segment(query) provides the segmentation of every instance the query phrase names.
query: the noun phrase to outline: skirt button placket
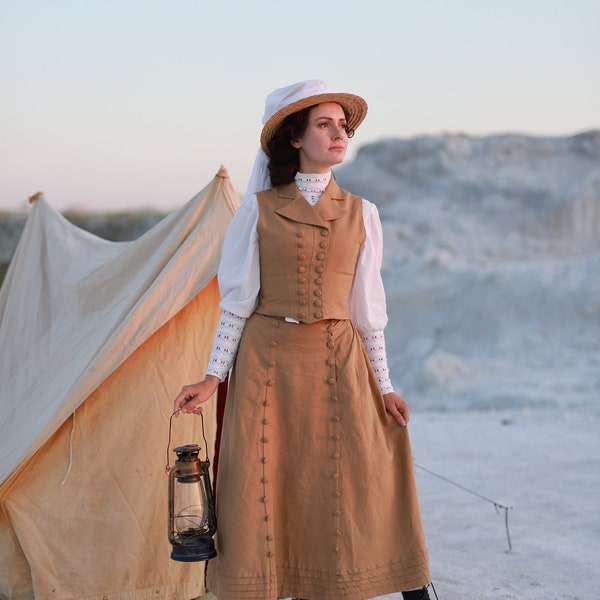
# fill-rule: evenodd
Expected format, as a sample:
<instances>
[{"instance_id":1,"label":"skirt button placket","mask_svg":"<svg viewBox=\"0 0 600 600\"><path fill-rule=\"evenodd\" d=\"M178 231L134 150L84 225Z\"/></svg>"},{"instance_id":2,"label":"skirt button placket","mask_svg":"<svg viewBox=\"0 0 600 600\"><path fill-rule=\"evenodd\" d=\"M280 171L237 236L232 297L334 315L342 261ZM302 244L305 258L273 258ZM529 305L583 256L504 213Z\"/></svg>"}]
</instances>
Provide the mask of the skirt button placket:
<instances>
[{"instance_id":1,"label":"skirt button placket","mask_svg":"<svg viewBox=\"0 0 600 600\"><path fill-rule=\"evenodd\" d=\"M337 394L337 380L335 364L335 345L333 329L333 325L331 322L327 328L327 338L326 345L329 350L329 355L326 361L328 368L328 373L327 382L330 387L331 425L331 451L330 455L331 463L332 499L333 503L332 512L334 519L334 527L335 537L339 537L341 530L341 490L339 466L340 464L339 460L341 456L339 422L340 422L339 405L339 398ZM339 554L339 543L335 542L332 547L335 554Z\"/></svg>"},{"instance_id":2,"label":"skirt button placket","mask_svg":"<svg viewBox=\"0 0 600 600\"><path fill-rule=\"evenodd\" d=\"M261 448L261 479L263 495L259 500L263 506L263 519L265 529L266 555L269 565L269 570L272 571L272 562L274 555L274 547L273 545L274 537L270 519L268 498L269 496L268 484L270 480L268 474L269 462L268 458L269 440L270 417L269 412L271 404L271 390L275 382L276 353L278 345L277 339L273 339L270 343L270 355L267 361L264 394L262 405L263 409L261 422L262 426L262 434L260 438ZM275 331L280 327L281 323L274 319L271 323Z\"/></svg>"}]
</instances>

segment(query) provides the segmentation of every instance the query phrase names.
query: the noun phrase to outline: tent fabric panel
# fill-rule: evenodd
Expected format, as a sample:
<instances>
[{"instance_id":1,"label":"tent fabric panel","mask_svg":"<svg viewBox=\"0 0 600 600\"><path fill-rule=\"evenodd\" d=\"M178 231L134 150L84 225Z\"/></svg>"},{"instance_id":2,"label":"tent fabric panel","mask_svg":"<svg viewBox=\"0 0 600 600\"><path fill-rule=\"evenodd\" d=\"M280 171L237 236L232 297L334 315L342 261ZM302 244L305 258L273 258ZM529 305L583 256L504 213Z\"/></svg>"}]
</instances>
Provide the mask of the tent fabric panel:
<instances>
[{"instance_id":1,"label":"tent fabric panel","mask_svg":"<svg viewBox=\"0 0 600 600\"><path fill-rule=\"evenodd\" d=\"M28 563L6 513L0 509L0 600L33 600L33 587L30 568Z\"/></svg>"},{"instance_id":2,"label":"tent fabric panel","mask_svg":"<svg viewBox=\"0 0 600 600\"><path fill-rule=\"evenodd\" d=\"M143 342L182 308L217 272L225 232L239 201L229 179L221 173L187 204L170 214L142 237L132 242L107 242L75 227L58 214L42 198L35 202L0 294L0 345L11 350L3 353L0 363L0 380L3 386L0 402L4 419L0 422L0 484L5 483L50 437L97 386Z\"/></svg>"},{"instance_id":3,"label":"tent fabric panel","mask_svg":"<svg viewBox=\"0 0 600 600\"><path fill-rule=\"evenodd\" d=\"M19 473L4 500L4 507L30 565L35 599L56 598L63 600L95 599L140 600L159 597L190 599L204 594L204 563L181 563L171 560L168 538L168 479L165 474L168 425L173 399L183 383L199 379L208 361L212 340L220 314L217 282L215 278L182 310L145 342L102 383ZM171 448L191 442L203 445L199 417L174 419ZM211 455L214 447L216 403L214 398L205 407L205 426Z\"/></svg>"}]
</instances>

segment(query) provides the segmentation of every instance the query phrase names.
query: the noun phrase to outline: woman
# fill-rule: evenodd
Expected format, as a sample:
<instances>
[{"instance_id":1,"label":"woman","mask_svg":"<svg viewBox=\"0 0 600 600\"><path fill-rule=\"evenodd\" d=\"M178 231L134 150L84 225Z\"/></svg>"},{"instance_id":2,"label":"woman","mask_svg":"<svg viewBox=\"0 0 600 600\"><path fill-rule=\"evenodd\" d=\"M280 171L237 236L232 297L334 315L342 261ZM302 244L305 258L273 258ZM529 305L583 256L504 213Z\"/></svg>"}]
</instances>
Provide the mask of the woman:
<instances>
[{"instance_id":1,"label":"woman","mask_svg":"<svg viewBox=\"0 0 600 600\"><path fill-rule=\"evenodd\" d=\"M428 562L418 503L408 431L409 411L407 402L393 391L388 372L383 331L387 321L384 292L380 274L382 246L380 218L374 205L337 187L330 168L344 160L348 141L367 113L366 101L355 95L338 93L322 81L310 80L273 91L267 98L259 151L247 196L235 215L227 234L219 274L223 310L205 380L182 388L174 403L175 412L197 414L232 367L220 449L217 488L219 527L217 535L218 557L209 563L208 585L220 600L249 598L271 600L288 595L314 600L359 600L402 590L404 599L428 599Z\"/></svg>"}]
</instances>

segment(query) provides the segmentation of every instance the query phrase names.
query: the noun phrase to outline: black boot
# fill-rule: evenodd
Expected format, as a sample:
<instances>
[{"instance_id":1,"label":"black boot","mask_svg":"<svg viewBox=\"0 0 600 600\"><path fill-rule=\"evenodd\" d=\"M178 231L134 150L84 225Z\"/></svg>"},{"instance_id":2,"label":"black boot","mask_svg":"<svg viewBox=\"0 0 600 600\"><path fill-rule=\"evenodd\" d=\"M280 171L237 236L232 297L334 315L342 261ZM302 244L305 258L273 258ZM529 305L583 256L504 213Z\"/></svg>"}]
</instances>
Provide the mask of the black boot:
<instances>
[{"instance_id":1,"label":"black boot","mask_svg":"<svg viewBox=\"0 0 600 600\"><path fill-rule=\"evenodd\" d=\"M403 600L431 600L428 590L430 584L437 600L438 596L432 583L424 586L420 589L407 591L402 592Z\"/></svg>"}]
</instances>

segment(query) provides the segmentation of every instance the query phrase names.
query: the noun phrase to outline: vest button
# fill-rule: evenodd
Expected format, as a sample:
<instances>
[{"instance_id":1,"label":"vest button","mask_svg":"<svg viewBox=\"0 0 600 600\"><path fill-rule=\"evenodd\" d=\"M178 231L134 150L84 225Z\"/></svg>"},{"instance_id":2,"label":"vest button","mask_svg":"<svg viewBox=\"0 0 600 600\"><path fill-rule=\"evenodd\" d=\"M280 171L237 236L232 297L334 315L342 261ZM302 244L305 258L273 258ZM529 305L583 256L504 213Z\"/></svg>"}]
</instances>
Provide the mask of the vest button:
<instances>
[{"instance_id":1,"label":"vest button","mask_svg":"<svg viewBox=\"0 0 600 600\"><path fill-rule=\"evenodd\" d=\"M323 237L327 237L329 235L329 231L327 229L323 229L321 230L321 234Z\"/></svg>"},{"instance_id":2,"label":"vest button","mask_svg":"<svg viewBox=\"0 0 600 600\"><path fill-rule=\"evenodd\" d=\"M303 284L306 283L306 277L301 276L301 277L298 278L298 282L299 284Z\"/></svg>"},{"instance_id":3,"label":"vest button","mask_svg":"<svg viewBox=\"0 0 600 600\"><path fill-rule=\"evenodd\" d=\"M317 266L315 270L317 273L322 274L324 270L323 266Z\"/></svg>"},{"instance_id":4,"label":"vest button","mask_svg":"<svg viewBox=\"0 0 600 600\"><path fill-rule=\"evenodd\" d=\"M322 300L318 299L316 300L314 300L313 305L319 307L323 305Z\"/></svg>"},{"instance_id":5,"label":"vest button","mask_svg":"<svg viewBox=\"0 0 600 600\"><path fill-rule=\"evenodd\" d=\"M315 297L321 297L322 295L322 290L318 289L315 289L313 293Z\"/></svg>"},{"instance_id":6,"label":"vest button","mask_svg":"<svg viewBox=\"0 0 600 600\"><path fill-rule=\"evenodd\" d=\"M319 260L323 260L325 256L324 253L318 253L316 256L317 259Z\"/></svg>"},{"instance_id":7,"label":"vest button","mask_svg":"<svg viewBox=\"0 0 600 600\"><path fill-rule=\"evenodd\" d=\"M297 243L297 247L300 248L304 248L306 246L306 242L302 241L301 241Z\"/></svg>"},{"instance_id":8,"label":"vest button","mask_svg":"<svg viewBox=\"0 0 600 600\"><path fill-rule=\"evenodd\" d=\"M326 248L328 247L328 243L327 241L324 241L320 242L319 246L322 248Z\"/></svg>"},{"instance_id":9,"label":"vest button","mask_svg":"<svg viewBox=\"0 0 600 600\"><path fill-rule=\"evenodd\" d=\"M299 292L297 293L300 295L305 295L307 292L308 291L304 288L300 288Z\"/></svg>"},{"instance_id":10,"label":"vest button","mask_svg":"<svg viewBox=\"0 0 600 600\"><path fill-rule=\"evenodd\" d=\"M304 273L306 270L307 269L303 266L299 266L297 269L297 272L300 273Z\"/></svg>"},{"instance_id":11,"label":"vest button","mask_svg":"<svg viewBox=\"0 0 600 600\"><path fill-rule=\"evenodd\" d=\"M322 285L323 281L321 278L316 278L314 281L314 283L318 285Z\"/></svg>"},{"instance_id":12,"label":"vest button","mask_svg":"<svg viewBox=\"0 0 600 600\"><path fill-rule=\"evenodd\" d=\"M304 299L301 299L299 302L300 306L305 306L307 303L308 302Z\"/></svg>"},{"instance_id":13,"label":"vest button","mask_svg":"<svg viewBox=\"0 0 600 600\"><path fill-rule=\"evenodd\" d=\"M297 260L304 261L306 258L306 254L301 254L297 256Z\"/></svg>"},{"instance_id":14,"label":"vest button","mask_svg":"<svg viewBox=\"0 0 600 600\"><path fill-rule=\"evenodd\" d=\"M298 315L299 319L302 319L306 317L306 314L303 312L299 312Z\"/></svg>"},{"instance_id":15,"label":"vest button","mask_svg":"<svg viewBox=\"0 0 600 600\"><path fill-rule=\"evenodd\" d=\"M335 360L333 358L329 358L326 360L326 364L329 366L333 366L335 364Z\"/></svg>"},{"instance_id":16,"label":"vest button","mask_svg":"<svg viewBox=\"0 0 600 600\"><path fill-rule=\"evenodd\" d=\"M331 385L332 385L336 383L336 379L333 377L329 378L328 377L327 383Z\"/></svg>"},{"instance_id":17,"label":"vest button","mask_svg":"<svg viewBox=\"0 0 600 600\"><path fill-rule=\"evenodd\" d=\"M320 311L315 311L314 316L315 318L320 319L323 317L323 313Z\"/></svg>"}]
</instances>

